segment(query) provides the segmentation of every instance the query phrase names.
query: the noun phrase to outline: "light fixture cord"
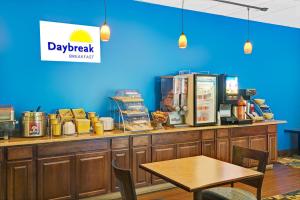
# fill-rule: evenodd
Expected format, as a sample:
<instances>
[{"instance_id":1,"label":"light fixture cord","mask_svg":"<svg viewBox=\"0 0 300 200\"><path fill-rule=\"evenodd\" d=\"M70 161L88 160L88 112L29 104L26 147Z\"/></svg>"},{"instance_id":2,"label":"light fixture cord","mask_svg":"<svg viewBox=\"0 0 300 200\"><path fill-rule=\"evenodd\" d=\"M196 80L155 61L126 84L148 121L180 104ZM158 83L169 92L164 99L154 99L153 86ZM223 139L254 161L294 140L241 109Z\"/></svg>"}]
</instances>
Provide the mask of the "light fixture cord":
<instances>
[{"instance_id":1,"label":"light fixture cord","mask_svg":"<svg viewBox=\"0 0 300 200\"><path fill-rule=\"evenodd\" d=\"M182 0L182 10L181 8L182 14L181 12L182 18L182 33L184 33L184 0Z\"/></svg>"},{"instance_id":2,"label":"light fixture cord","mask_svg":"<svg viewBox=\"0 0 300 200\"><path fill-rule=\"evenodd\" d=\"M106 0L104 0L104 9L105 15L105 19L104 23L106 24L107 14L107 7Z\"/></svg>"},{"instance_id":3,"label":"light fixture cord","mask_svg":"<svg viewBox=\"0 0 300 200\"><path fill-rule=\"evenodd\" d=\"M250 40L250 19L249 15L250 9L251 8L247 7L248 13L248 40Z\"/></svg>"}]
</instances>

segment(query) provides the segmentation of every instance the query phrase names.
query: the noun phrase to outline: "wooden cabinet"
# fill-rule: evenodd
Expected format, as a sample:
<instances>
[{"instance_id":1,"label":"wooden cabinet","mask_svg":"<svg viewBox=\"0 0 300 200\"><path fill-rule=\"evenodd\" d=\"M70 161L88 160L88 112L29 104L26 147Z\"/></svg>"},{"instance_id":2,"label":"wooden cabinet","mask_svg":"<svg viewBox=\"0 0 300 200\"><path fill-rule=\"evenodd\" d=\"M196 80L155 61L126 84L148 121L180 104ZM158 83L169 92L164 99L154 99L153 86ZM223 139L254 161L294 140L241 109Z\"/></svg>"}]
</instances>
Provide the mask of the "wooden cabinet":
<instances>
[{"instance_id":1,"label":"wooden cabinet","mask_svg":"<svg viewBox=\"0 0 300 200\"><path fill-rule=\"evenodd\" d=\"M151 162L151 151L150 147L146 147L137 147L132 149L131 152L131 164L133 177L135 184L136 187L140 187L149 185L151 182L150 178L150 174L140 168L139 165L142 164Z\"/></svg>"},{"instance_id":2,"label":"wooden cabinet","mask_svg":"<svg viewBox=\"0 0 300 200\"><path fill-rule=\"evenodd\" d=\"M276 133L272 134L268 134L268 145L269 159L269 163L272 163L277 161L277 140Z\"/></svg>"},{"instance_id":3,"label":"wooden cabinet","mask_svg":"<svg viewBox=\"0 0 300 200\"><path fill-rule=\"evenodd\" d=\"M217 131L213 130L204 130L201 135L202 141L202 155L210 157L215 158L215 132Z\"/></svg>"},{"instance_id":4,"label":"wooden cabinet","mask_svg":"<svg viewBox=\"0 0 300 200\"><path fill-rule=\"evenodd\" d=\"M228 162L230 161L229 154L230 156L229 151L230 147L229 146L229 139L227 138L217 138L216 143L216 158L222 161Z\"/></svg>"},{"instance_id":5,"label":"wooden cabinet","mask_svg":"<svg viewBox=\"0 0 300 200\"><path fill-rule=\"evenodd\" d=\"M7 198L5 199L12 200L20 200L35 199L35 167L35 162L31 160L23 160L21 161L11 161L7 162L6 169L7 167Z\"/></svg>"},{"instance_id":6,"label":"wooden cabinet","mask_svg":"<svg viewBox=\"0 0 300 200\"><path fill-rule=\"evenodd\" d=\"M131 135L122 135L114 137L89 139L85 139L78 141L48 142L40 144L0 147L0 200L23 200L21 199L56 200L80 199L119 190L110 162L115 159L121 168L127 168L131 169L133 177L135 183L135 187L142 187L163 182L163 181L140 168L140 164L201 155L216 158L220 160L228 162L232 161L232 148L234 145L256 149L269 151L269 163L274 163L277 159L277 125L253 125L239 127L239 126L214 127L214 129L206 128L190 128L186 131L183 129L170 129L163 133ZM245 159L244 166L253 166L257 163Z\"/></svg>"},{"instance_id":7,"label":"wooden cabinet","mask_svg":"<svg viewBox=\"0 0 300 200\"><path fill-rule=\"evenodd\" d=\"M156 146L152 147L152 160L153 162L160 161L175 159L176 159L176 145L163 145L161 146Z\"/></svg>"},{"instance_id":8,"label":"wooden cabinet","mask_svg":"<svg viewBox=\"0 0 300 200\"><path fill-rule=\"evenodd\" d=\"M162 145L160 146L156 146L152 147L152 162L154 162L168 160L176 159L176 155L177 153L176 149L176 145ZM155 184L164 182L163 180L155 176L152 176L152 184Z\"/></svg>"},{"instance_id":9,"label":"wooden cabinet","mask_svg":"<svg viewBox=\"0 0 300 200\"><path fill-rule=\"evenodd\" d=\"M112 160L116 160L116 163L119 165L117 166L123 168L127 169L130 169L129 154L129 149L122 149L120 150L113 150L112 153ZM112 171L112 191L116 191L119 190L115 176L113 170Z\"/></svg>"},{"instance_id":10,"label":"wooden cabinet","mask_svg":"<svg viewBox=\"0 0 300 200\"><path fill-rule=\"evenodd\" d=\"M218 129L217 132L217 138L228 138L229 137L230 129Z\"/></svg>"},{"instance_id":11,"label":"wooden cabinet","mask_svg":"<svg viewBox=\"0 0 300 200\"><path fill-rule=\"evenodd\" d=\"M140 136L134 136L130 138L130 151L131 167L133 176L134 184L135 182L135 187L141 187L146 186L151 184L151 175L147 172L139 167L141 163L142 164L151 162L151 149L150 144L151 146L151 136L149 135L144 135Z\"/></svg>"},{"instance_id":12,"label":"wooden cabinet","mask_svg":"<svg viewBox=\"0 0 300 200\"><path fill-rule=\"evenodd\" d=\"M249 137L249 148L252 149L260 150L265 151L267 150L267 137L264 135L260 135L262 136L253 136ZM251 159L249 164L251 168L252 167L253 167L258 165L258 161L252 160Z\"/></svg>"},{"instance_id":13,"label":"wooden cabinet","mask_svg":"<svg viewBox=\"0 0 300 200\"><path fill-rule=\"evenodd\" d=\"M200 149L201 145L200 142L193 142L195 143L190 143L178 144L177 147L177 158L182 158L195 156L200 155L200 151L201 147Z\"/></svg>"},{"instance_id":14,"label":"wooden cabinet","mask_svg":"<svg viewBox=\"0 0 300 200\"><path fill-rule=\"evenodd\" d=\"M232 157L232 150L233 146L236 146L248 148L249 146L249 141L248 137L240 137L236 138L231 138L230 145L231 159Z\"/></svg>"},{"instance_id":15,"label":"wooden cabinet","mask_svg":"<svg viewBox=\"0 0 300 200\"><path fill-rule=\"evenodd\" d=\"M70 155L68 156L54 157L48 158L44 158L38 159L38 179L37 183L38 192L37 192L39 200L60 200L75 199L75 156Z\"/></svg>"},{"instance_id":16,"label":"wooden cabinet","mask_svg":"<svg viewBox=\"0 0 300 200\"><path fill-rule=\"evenodd\" d=\"M267 139L265 135L261 135L263 136L257 136L249 137L249 147L250 149L254 149L259 150L266 151L267 143Z\"/></svg>"},{"instance_id":17,"label":"wooden cabinet","mask_svg":"<svg viewBox=\"0 0 300 200\"><path fill-rule=\"evenodd\" d=\"M231 137L244 137L249 136L264 135L266 134L268 130L268 126L245 126L247 127L242 127L232 128L231 131Z\"/></svg>"},{"instance_id":18,"label":"wooden cabinet","mask_svg":"<svg viewBox=\"0 0 300 200\"><path fill-rule=\"evenodd\" d=\"M277 125L268 125L267 130L269 134L276 134L277 132Z\"/></svg>"},{"instance_id":19,"label":"wooden cabinet","mask_svg":"<svg viewBox=\"0 0 300 200\"><path fill-rule=\"evenodd\" d=\"M102 194L106 193L110 191L110 181L111 177L110 173L111 169L111 164L110 153L108 150L103 152L95 152L80 154L76 154L76 194L77 198L83 198Z\"/></svg>"},{"instance_id":20,"label":"wooden cabinet","mask_svg":"<svg viewBox=\"0 0 300 200\"><path fill-rule=\"evenodd\" d=\"M215 158L215 141L213 140L205 140L203 141L202 142L202 155L210 157Z\"/></svg>"},{"instance_id":21,"label":"wooden cabinet","mask_svg":"<svg viewBox=\"0 0 300 200\"><path fill-rule=\"evenodd\" d=\"M233 155L232 151L233 153L233 146L238 146L242 147L249 148L249 137L238 137L236 138L231 138L230 143L230 161L232 162ZM244 166L247 167L249 166L249 161L248 159L244 159Z\"/></svg>"}]
</instances>

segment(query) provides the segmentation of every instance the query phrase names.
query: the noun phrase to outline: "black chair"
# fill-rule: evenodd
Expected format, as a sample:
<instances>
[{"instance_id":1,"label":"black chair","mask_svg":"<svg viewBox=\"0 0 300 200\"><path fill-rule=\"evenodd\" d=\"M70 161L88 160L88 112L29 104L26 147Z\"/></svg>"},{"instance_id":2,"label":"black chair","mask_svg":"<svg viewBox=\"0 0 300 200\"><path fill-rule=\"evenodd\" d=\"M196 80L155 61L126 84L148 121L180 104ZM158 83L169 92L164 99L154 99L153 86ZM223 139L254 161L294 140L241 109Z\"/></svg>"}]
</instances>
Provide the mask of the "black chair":
<instances>
[{"instance_id":1,"label":"black chair","mask_svg":"<svg viewBox=\"0 0 300 200\"><path fill-rule=\"evenodd\" d=\"M257 194L256 196L249 192L238 188L234 188L233 182L230 187L217 187L208 189L201 191L198 195L198 199L207 200L261 200L261 192L264 176L256 178L246 179L240 182L253 187L257 189ZM233 146L233 159L232 163L240 166L244 166L244 159L252 159L258 161L257 171L265 173L266 167L268 160L268 152L235 146Z\"/></svg>"},{"instance_id":2,"label":"black chair","mask_svg":"<svg viewBox=\"0 0 300 200\"><path fill-rule=\"evenodd\" d=\"M137 200L137 197L135 189L134 183L131 172L129 169L123 169L118 167L117 164L116 160L113 160L112 163L112 167L118 183L119 184L122 200Z\"/></svg>"},{"instance_id":3,"label":"black chair","mask_svg":"<svg viewBox=\"0 0 300 200\"><path fill-rule=\"evenodd\" d=\"M131 171L127 169L122 169L118 167L117 168L117 164L115 160L113 160L112 163L113 170L120 188L121 196L122 196L122 200L137 200L137 198L134 184L132 176Z\"/></svg>"}]
</instances>

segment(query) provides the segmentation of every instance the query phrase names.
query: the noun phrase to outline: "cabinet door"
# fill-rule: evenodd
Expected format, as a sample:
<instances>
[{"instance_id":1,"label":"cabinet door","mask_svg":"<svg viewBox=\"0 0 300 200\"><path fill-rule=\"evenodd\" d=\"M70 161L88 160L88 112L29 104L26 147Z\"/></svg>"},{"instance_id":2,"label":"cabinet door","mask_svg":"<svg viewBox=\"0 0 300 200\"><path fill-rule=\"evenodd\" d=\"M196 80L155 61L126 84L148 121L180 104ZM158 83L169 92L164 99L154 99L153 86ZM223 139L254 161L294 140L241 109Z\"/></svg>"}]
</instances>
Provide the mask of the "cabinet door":
<instances>
[{"instance_id":1,"label":"cabinet door","mask_svg":"<svg viewBox=\"0 0 300 200\"><path fill-rule=\"evenodd\" d=\"M269 134L268 137L268 145L269 159L269 163L272 163L277 161L277 138L275 134Z\"/></svg>"},{"instance_id":2,"label":"cabinet door","mask_svg":"<svg viewBox=\"0 0 300 200\"><path fill-rule=\"evenodd\" d=\"M229 162L230 159L229 158L230 153L229 152L229 139L227 138L218 138L216 142L216 158L222 161Z\"/></svg>"},{"instance_id":3,"label":"cabinet door","mask_svg":"<svg viewBox=\"0 0 300 200\"><path fill-rule=\"evenodd\" d=\"M164 145L160 146L156 146L152 147L152 162L161 161L167 160L176 159L176 145ZM152 178L152 184L162 183L165 182L161 179L153 175Z\"/></svg>"},{"instance_id":4,"label":"cabinet door","mask_svg":"<svg viewBox=\"0 0 300 200\"><path fill-rule=\"evenodd\" d=\"M10 200L20 200L35 199L35 173L34 162L31 160L28 160L24 161L11 161L7 163L7 199Z\"/></svg>"},{"instance_id":5,"label":"cabinet door","mask_svg":"<svg viewBox=\"0 0 300 200\"><path fill-rule=\"evenodd\" d=\"M209 157L215 158L215 144L214 140L206 140L202 142L202 155Z\"/></svg>"},{"instance_id":6,"label":"cabinet door","mask_svg":"<svg viewBox=\"0 0 300 200\"><path fill-rule=\"evenodd\" d=\"M252 149L266 151L267 149L267 137L263 135L264 136L253 136L249 137L249 148ZM258 161L252 160L250 158L250 167L253 167L258 165Z\"/></svg>"},{"instance_id":7,"label":"cabinet door","mask_svg":"<svg viewBox=\"0 0 300 200\"><path fill-rule=\"evenodd\" d=\"M123 150L113 150L112 153L112 160L116 160L118 167L124 168L126 169L130 169L129 156L129 149L125 149ZM119 189L115 176L113 170L112 171L112 191L118 191Z\"/></svg>"},{"instance_id":8,"label":"cabinet door","mask_svg":"<svg viewBox=\"0 0 300 200\"><path fill-rule=\"evenodd\" d=\"M54 157L48 158L38 159L38 200L60 200L75 199L75 161L74 156L62 156L60 157Z\"/></svg>"},{"instance_id":9,"label":"cabinet door","mask_svg":"<svg viewBox=\"0 0 300 200\"><path fill-rule=\"evenodd\" d=\"M131 158L132 158L131 163L133 178L136 187L140 187L149 185L151 181L150 180L150 174L145 171L138 166L141 164L147 163L151 162L151 149L148 147L142 147L138 148L134 148L132 149Z\"/></svg>"},{"instance_id":10,"label":"cabinet door","mask_svg":"<svg viewBox=\"0 0 300 200\"><path fill-rule=\"evenodd\" d=\"M77 198L83 198L97 195L106 193L110 191L111 165L110 152L106 151L102 152L96 152L80 154L76 154L76 194Z\"/></svg>"},{"instance_id":11,"label":"cabinet door","mask_svg":"<svg viewBox=\"0 0 300 200\"><path fill-rule=\"evenodd\" d=\"M192 143L178 144L177 147L177 158L182 158L196 156L200 154L200 147L199 149L200 145L199 142L194 142L196 143Z\"/></svg>"},{"instance_id":12,"label":"cabinet door","mask_svg":"<svg viewBox=\"0 0 300 200\"><path fill-rule=\"evenodd\" d=\"M239 137L235 138L231 138L230 143L230 160L232 163L233 153L233 146L238 146L242 147L249 148L249 138L247 137ZM243 165L244 167L248 167L249 165L249 161L248 159L244 159L244 163Z\"/></svg>"}]
</instances>

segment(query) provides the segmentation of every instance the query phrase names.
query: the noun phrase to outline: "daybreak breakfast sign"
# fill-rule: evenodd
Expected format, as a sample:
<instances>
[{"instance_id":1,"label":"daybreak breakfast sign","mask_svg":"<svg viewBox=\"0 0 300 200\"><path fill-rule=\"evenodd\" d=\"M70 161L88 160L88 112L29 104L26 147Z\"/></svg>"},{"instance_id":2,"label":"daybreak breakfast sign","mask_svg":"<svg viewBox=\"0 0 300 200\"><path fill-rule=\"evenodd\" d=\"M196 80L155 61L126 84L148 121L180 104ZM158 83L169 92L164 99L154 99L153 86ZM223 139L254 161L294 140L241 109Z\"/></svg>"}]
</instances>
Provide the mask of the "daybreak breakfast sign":
<instances>
[{"instance_id":1,"label":"daybreak breakfast sign","mask_svg":"<svg viewBox=\"0 0 300 200\"><path fill-rule=\"evenodd\" d=\"M41 56L41 60L46 61L58 61L81 62L96 63L100 63L101 60L100 55L100 31L99 27L86 26L61 23L44 21L40 21L40 36Z\"/></svg>"}]
</instances>

